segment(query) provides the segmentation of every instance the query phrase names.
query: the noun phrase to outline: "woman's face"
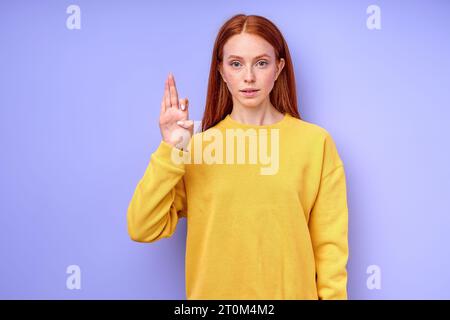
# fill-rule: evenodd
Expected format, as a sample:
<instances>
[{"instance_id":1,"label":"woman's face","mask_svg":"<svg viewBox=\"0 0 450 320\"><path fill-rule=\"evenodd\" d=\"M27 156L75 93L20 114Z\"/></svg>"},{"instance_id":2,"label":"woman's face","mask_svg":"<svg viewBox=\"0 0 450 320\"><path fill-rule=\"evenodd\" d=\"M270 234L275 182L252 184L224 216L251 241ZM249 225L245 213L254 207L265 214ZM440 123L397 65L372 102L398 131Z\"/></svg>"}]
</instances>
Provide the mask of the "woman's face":
<instances>
[{"instance_id":1,"label":"woman's face","mask_svg":"<svg viewBox=\"0 0 450 320\"><path fill-rule=\"evenodd\" d=\"M235 106L255 108L270 103L269 95L284 65L284 58L277 62L276 59L274 49L267 41L258 36L246 33L232 36L225 44L223 50L223 62L220 66L219 70L233 98L233 105ZM256 89L257 91L251 94L243 92L248 88Z\"/></svg>"}]
</instances>

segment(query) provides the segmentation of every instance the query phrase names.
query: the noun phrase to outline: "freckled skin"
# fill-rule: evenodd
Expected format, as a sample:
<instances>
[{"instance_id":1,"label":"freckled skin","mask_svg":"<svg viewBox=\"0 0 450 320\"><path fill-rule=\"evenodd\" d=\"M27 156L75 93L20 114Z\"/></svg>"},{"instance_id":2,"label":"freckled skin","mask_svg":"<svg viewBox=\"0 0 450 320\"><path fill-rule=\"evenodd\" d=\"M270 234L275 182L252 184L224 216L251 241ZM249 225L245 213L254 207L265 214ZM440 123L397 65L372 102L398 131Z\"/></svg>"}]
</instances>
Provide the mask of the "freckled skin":
<instances>
[{"instance_id":1,"label":"freckled skin","mask_svg":"<svg viewBox=\"0 0 450 320\"><path fill-rule=\"evenodd\" d=\"M270 102L269 95L273 87L276 80L284 67L284 59L276 60L274 48L265 40L258 36L246 33L232 36L225 44L223 50L223 62L220 66L219 70L232 96L234 108L240 110L247 108L257 108L269 110L272 106ZM255 97L250 98L246 97L239 91L248 87L259 89ZM231 58L227 58L231 55L239 56L243 59ZM268 57L255 58L261 54L267 54Z\"/></svg>"}]
</instances>

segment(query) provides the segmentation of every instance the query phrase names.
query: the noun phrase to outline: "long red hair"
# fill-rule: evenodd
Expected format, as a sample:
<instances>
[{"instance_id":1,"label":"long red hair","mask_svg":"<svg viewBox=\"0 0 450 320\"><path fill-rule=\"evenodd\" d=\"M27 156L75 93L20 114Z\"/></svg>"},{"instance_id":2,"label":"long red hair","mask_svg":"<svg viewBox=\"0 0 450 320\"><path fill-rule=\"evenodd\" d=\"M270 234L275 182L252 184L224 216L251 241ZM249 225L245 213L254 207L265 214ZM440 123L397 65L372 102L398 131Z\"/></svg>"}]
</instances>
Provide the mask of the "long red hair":
<instances>
[{"instance_id":1,"label":"long red hair","mask_svg":"<svg viewBox=\"0 0 450 320\"><path fill-rule=\"evenodd\" d=\"M226 115L231 113L233 105L231 94L222 79L219 71L219 67L223 60L223 49L224 45L229 38L240 33L244 32L262 37L264 39L273 46L277 61L282 57L285 61L285 66L278 77L270 94L270 101L277 110L283 113L288 113L292 116L301 120L298 109L295 80L293 66L288 47L286 41L278 28L271 21L264 17L256 15L237 14L230 18L220 29L216 38L213 50L209 78L205 109L202 121L202 132L214 126L226 117Z\"/></svg>"}]
</instances>

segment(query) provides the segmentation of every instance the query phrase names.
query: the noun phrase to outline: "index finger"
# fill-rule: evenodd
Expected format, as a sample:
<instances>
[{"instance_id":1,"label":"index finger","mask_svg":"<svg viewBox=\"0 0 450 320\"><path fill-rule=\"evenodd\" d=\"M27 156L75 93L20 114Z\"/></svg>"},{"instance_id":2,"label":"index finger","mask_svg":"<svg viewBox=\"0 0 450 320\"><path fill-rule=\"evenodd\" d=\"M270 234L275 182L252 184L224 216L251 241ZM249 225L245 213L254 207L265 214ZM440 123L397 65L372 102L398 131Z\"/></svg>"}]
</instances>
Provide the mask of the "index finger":
<instances>
[{"instance_id":1,"label":"index finger","mask_svg":"<svg viewBox=\"0 0 450 320\"><path fill-rule=\"evenodd\" d=\"M169 90L168 80L167 79L165 80L164 93L161 104L161 113L163 113L170 107L170 103Z\"/></svg>"},{"instance_id":2,"label":"index finger","mask_svg":"<svg viewBox=\"0 0 450 320\"><path fill-rule=\"evenodd\" d=\"M173 75L174 74L170 73L169 78L169 83L170 97L171 107L177 108L179 107L178 98L178 94L176 88L175 80Z\"/></svg>"}]
</instances>

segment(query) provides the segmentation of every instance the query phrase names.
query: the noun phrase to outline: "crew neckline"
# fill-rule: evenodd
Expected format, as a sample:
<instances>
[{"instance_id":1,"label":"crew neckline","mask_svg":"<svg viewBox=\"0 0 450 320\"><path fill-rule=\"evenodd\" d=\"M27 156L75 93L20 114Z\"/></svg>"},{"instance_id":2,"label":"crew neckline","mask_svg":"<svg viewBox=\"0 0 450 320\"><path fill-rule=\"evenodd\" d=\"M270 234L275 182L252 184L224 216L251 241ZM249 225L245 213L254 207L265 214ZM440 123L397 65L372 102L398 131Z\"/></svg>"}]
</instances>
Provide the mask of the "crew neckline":
<instances>
[{"instance_id":1,"label":"crew neckline","mask_svg":"<svg viewBox=\"0 0 450 320\"><path fill-rule=\"evenodd\" d=\"M271 124L260 125L248 124L242 123L232 118L231 117L228 113L224 119L224 122L234 126L240 127L251 128L270 128L282 126L287 120L290 115L286 112L281 120Z\"/></svg>"}]
</instances>

